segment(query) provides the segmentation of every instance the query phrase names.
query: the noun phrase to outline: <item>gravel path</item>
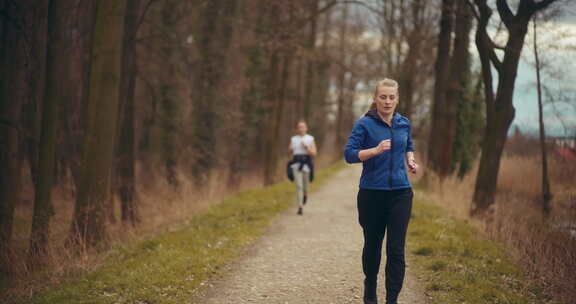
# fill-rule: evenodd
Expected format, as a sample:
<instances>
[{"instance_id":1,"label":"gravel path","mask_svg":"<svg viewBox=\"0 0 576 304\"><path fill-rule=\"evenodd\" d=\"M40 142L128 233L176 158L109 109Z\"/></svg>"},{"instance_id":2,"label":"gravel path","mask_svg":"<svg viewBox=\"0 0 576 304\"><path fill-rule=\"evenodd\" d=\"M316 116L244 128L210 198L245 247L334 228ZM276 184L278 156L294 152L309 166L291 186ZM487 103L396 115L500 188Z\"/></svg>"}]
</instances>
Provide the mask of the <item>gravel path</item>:
<instances>
[{"instance_id":1,"label":"gravel path","mask_svg":"<svg viewBox=\"0 0 576 304\"><path fill-rule=\"evenodd\" d=\"M347 166L316 191L310 194L303 216L296 216L296 205L276 220L257 243L247 250L240 260L227 267L226 273L222 278L209 283L199 304L257 303L278 304L295 304L314 303L329 304L362 303L362 283L363 275L361 269L362 231L357 221L356 198L360 166ZM410 266L411 260L407 249L407 264L405 281L399 300L399 304L426 304L426 298ZM385 252L383 256L379 282L379 298L381 303L385 303L384 274Z\"/></svg>"}]
</instances>

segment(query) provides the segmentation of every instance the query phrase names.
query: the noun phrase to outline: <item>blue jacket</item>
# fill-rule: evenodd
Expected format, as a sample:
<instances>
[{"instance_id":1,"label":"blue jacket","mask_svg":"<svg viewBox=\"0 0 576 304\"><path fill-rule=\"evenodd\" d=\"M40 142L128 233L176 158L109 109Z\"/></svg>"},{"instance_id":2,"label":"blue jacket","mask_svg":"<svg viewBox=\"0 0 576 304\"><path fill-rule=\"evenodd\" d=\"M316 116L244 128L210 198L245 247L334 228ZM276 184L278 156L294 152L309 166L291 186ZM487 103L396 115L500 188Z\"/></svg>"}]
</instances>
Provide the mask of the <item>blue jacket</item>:
<instances>
[{"instance_id":1,"label":"blue jacket","mask_svg":"<svg viewBox=\"0 0 576 304\"><path fill-rule=\"evenodd\" d=\"M369 189L390 190L411 187L407 174L405 162L405 153L409 151L414 151L411 133L411 125L410 120L396 112L393 114L391 127L380 118L375 110L370 110L361 118L356 121L349 136L348 140L345 146L344 156L347 163L356 163L361 162L357 154L361 150L375 147L383 140L391 138L391 149L384 152L363 162L363 168L361 177L359 187L365 189Z\"/></svg>"}]
</instances>

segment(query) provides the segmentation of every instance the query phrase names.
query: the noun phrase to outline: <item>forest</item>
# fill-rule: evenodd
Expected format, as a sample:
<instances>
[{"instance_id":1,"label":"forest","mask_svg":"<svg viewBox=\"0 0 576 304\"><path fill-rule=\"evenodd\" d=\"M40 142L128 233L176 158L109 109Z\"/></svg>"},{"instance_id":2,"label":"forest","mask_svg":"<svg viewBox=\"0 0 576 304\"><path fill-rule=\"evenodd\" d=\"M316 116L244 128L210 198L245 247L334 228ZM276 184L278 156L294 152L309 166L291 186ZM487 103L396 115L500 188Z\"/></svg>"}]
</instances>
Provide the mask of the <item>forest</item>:
<instances>
[{"instance_id":1,"label":"forest","mask_svg":"<svg viewBox=\"0 0 576 304\"><path fill-rule=\"evenodd\" d=\"M262 0L0 0L0 282L8 285L25 280L40 271L61 275L71 270L62 268L65 259L104 252L114 243L132 236L159 230L205 209L207 203L248 188L270 186L284 179L284 165L289 156L286 147L298 121L305 120L318 145L317 164L322 168L341 160L343 148L353 122L368 110L374 85L385 76L398 80L400 101L396 110L412 121L418 161L427 167L419 183L428 189L473 178L467 216L492 224L499 201L503 170L507 172L506 154L514 148L534 151L537 192L534 196L536 214L552 222L555 201L570 195L553 195L556 167L568 168L559 179L573 192L574 159L570 165L558 165L544 123L543 107L559 90L550 85L560 77L547 64L549 45L536 43L537 28L568 14L574 9L567 0L298 0L284 1ZM539 132L525 141L512 136L518 71L527 49L537 56L531 59L538 80L533 93L538 95L539 120L534 124ZM565 98L557 103L573 104L573 99ZM576 130L567 131L573 139Z\"/></svg>"}]
</instances>

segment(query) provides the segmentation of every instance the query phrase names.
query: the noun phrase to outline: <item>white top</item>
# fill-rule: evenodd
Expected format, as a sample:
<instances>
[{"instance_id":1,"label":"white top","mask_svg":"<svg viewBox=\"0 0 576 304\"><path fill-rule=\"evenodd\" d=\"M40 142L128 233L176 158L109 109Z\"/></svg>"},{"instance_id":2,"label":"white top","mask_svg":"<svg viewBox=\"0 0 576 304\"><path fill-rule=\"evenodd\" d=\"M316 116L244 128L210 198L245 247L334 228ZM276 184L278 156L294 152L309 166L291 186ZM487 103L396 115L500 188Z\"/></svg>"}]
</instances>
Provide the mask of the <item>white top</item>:
<instances>
[{"instance_id":1,"label":"white top","mask_svg":"<svg viewBox=\"0 0 576 304\"><path fill-rule=\"evenodd\" d=\"M299 135L295 135L291 137L291 139L290 146L292 150L294 155L298 155L309 154L307 150L301 145L303 141L306 145L310 145L315 142L314 141L314 137L311 135L307 134L303 136ZM302 169L304 171L309 172L310 170L311 169L307 166L309 165L304 165ZM291 165L293 168L297 168L300 164L296 163Z\"/></svg>"},{"instance_id":2,"label":"white top","mask_svg":"<svg viewBox=\"0 0 576 304\"><path fill-rule=\"evenodd\" d=\"M307 134L303 136L299 135L296 135L292 136L290 144L294 155L297 155L308 154L308 152L305 147L302 146L302 142L307 145L312 145L313 142L314 144L314 137L308 134Z\"/></svg>"}]
</instances>

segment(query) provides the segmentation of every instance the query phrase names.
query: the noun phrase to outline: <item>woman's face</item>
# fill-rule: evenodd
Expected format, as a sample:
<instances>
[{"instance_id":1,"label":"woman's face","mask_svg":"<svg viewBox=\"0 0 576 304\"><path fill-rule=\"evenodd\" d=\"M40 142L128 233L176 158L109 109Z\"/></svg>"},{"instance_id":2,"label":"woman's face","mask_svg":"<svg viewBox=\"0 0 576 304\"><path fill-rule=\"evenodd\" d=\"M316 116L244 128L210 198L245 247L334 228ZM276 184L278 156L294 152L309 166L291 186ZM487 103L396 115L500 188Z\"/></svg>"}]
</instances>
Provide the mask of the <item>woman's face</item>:
<instances>
[{"instance_id":1,"label":"woman's face","mask_svg":"<svg viewBox=\"0 0 576 304\"><path fill-rule=\"evenodd\" d=\"M378 94L374 97L377 107L377 111L382 114L388 115L393 113L398 103L398 92L396 88L390 87L380 87L378 90Z\"/></svg>"},{"instance_id":2,"label":"woman's face","mask_svg":"<svg viewBox=\"0 0 576 304\"><path fill-rule=\"evenodd\" d=\"M299 122L297 125L297 130L298 134L303 135L307 133L307 127L306 123L302 122Z\"/></svg>"}]
</instances>

